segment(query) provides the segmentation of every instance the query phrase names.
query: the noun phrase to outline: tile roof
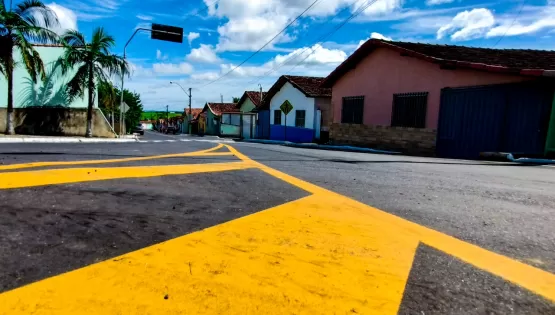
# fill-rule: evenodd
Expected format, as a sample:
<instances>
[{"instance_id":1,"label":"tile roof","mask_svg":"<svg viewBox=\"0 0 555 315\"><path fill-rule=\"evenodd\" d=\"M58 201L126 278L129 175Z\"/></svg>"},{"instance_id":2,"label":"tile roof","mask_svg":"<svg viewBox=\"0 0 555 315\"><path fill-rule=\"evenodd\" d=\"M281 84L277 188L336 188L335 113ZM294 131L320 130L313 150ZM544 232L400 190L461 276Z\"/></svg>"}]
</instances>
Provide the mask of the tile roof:
<instances>
[{"instance_id":1,"label":"tile roof","mask_svg":"<svg viewBox=\"0 0 555 315\"><path fill-rule=\"evenodd\" d=\"M192 117L195 118L203 111L203 108L191 108L192 113ZM184 115L189 115L189 108L185 108L184 113Z\"/></svg>"},{"instance_id":2,"label":"tile roof","mask_svg":"<svg viewBox=\"0 0 555 315\"><path fill-rule=\"evenodd\" d=\"M214 115L220 116L222 112L239 112L239 110L237 107L237 103L207 103L205 107L205 110L207 106L208 107Z\"/></svg>"},{"instance_id":3,"label":"tile roof","mask_svg":"<svg viewBox=\"0 0 555 315\"><path fill-rule=\"evenodd\" d=\"M277 81L271 88L268 92L263 101L262 104L263 107L267 107L271 99L283 86L287 81L300 91L307 97L331 97L331 88L324 88L320 86L326 78L320 77L294 76L288 75L282 75Z\"/></svg>"},{"instance_id":4,"label":"tile roof","mask_svg":"<svg viewBox=\"0 0 555 315\"><path fill-rule=\"evenodd\" d=\"M239 108L240 106L245 100L244 98L248 97L257 108L261 105L260 91L245 91L244 95L243 96L239 102L238 104ZM262 98L265 98L267 94L267 92L262 92Z\"/></svg>"},{"instance_id":5,"label":"tile roof","mask_svg":"<svg viewBox=\"0 0 555 315\"><path fill-rule=\"evenodd\" d=\"M515 49L494 49L447 45L438 45L418 43L386 41L375 39L370 39L365 43L331 73L326 79L323 86L330 87L341 77L353 68L377 48L384 47L396 50L404 56L414 57L438 64L446 68L470 68L483 71L496 72L529 76L537 76L552 75L555 70L555 51Z\"/></svg>"}]
</instances>

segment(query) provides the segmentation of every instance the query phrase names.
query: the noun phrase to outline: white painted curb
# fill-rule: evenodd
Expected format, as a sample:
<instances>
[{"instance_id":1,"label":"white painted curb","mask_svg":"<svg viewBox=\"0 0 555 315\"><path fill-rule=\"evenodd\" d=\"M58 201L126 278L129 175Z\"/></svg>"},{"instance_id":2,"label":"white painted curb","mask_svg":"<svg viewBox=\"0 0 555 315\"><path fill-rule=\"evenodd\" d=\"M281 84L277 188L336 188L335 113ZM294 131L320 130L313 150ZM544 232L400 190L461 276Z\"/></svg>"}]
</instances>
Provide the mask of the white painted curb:
<instances>
[{"instance_id":1,"label":"white painted curb","mask_svg":"<svg viewBox=\"0 0 555 315\"><path fill-rule=\"evenodd\" d=\"M138 142L138 139L134 138L105 139L97 138L66 138L62 137L56 138L33 138L35 137L27 138L18 138L0 137L0 144L5 143L125 143Z\"/></svg>"}]
</instances>

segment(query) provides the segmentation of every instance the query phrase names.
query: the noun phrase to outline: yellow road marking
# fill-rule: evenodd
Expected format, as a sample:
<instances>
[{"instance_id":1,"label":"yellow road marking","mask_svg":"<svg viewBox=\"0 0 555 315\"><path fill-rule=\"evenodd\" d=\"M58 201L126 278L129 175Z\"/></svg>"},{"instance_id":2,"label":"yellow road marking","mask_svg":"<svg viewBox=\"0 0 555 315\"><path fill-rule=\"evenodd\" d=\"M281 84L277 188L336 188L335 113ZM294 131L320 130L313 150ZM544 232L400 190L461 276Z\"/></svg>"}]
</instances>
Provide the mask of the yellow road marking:
<instances>
[{"instance_id":1,"label":"yellow road marking","mask_svg":"<svg viewBox=\"0 0 555 315\"><path fill-rule=\"evenodd\" d=\"M232 163L184 165L181 174L197 169L222 171L234 165L233 169L256 168L311 193L311 196L118 257L0 294L0 310L12 314L38 313L43 314L179 314L183 313L240 314L256 313L273 314L293 313L304 314L338 313L397 314L418 243L422 242L514 283L555 302L555 275L527 265L379 210L271 168L252 160L231 147L226 147L242 161ZM151 170L155 168L160 173L180 174L174 166L162 166L127 168L106 168L105 176L113 178L154 176ZM72 176L84 176L79 169L71 169Z\"/></svg>"},{"instance_id":2,"label":"yellow road marking","mask_svg":"<svg viewBox=\"0 0 555 315\"><path fill-rule=\"evenodd\" d=\"M101 164L112 163L126 162L150 160L170 158L181 157L204 156L208 155L213 156L217 156L232 155L226 152L216 153L210 153L222 148L224 144L219 144L213 148L199 151L183 153L152 156L140 157L113 159L96 160L74 161L61 161L39 162L6 165L0 166L0 170L8 170L28 168L39 167L53 166L76 165Z\"/></svg>"},{"instance_id":3,"label":"yellow road marking","mask_svg":"<svg viewBox=\"0 0 555 315\"><path fill-rule=\"evenodd\" d=\"M231 152L243 161L291 184L314 194L324 194L328 196L332 196L346 206L358 207L367 211L372 211L374 218L388 224L396 231L406 231L413 234L416 239L475 266L523 287L550 300L555 302L555 275L496 253L492 252L426 227L417 224L370 206L317 186L266 166L251 159L231 147L226 145Z\"/></svg>"},{"instance_id":4,"label":"yellow road marking","mask_svg":"<svg viewBox=\"0 0 555 315\"><path fill-rule=\"evenodd\" d=\"M16 172L0 173L0 189L8 189L49 185L114 179L131 178L138 178L171 175L179 175L197 173L226 171L243 169L251 167L248 163L240 162L215 163L201 164L175 165L153 166L119 167L103 168L73 168L53 169L36 171Z\"/></svg>"}]
</instances>

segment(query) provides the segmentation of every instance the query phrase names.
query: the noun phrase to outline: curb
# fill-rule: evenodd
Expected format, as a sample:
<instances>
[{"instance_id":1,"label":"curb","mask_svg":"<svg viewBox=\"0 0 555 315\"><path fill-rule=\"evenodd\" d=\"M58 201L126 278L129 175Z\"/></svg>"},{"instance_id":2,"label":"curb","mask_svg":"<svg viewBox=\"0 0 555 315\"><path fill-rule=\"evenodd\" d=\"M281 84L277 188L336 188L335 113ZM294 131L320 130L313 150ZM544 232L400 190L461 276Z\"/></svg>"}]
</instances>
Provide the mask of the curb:
<instances>
[{"instance_id":1,"label":"curb","mask_svg":"<svg viewBox=\"0 0 555 315\"><path fill-rule=\"evenodd\" d=\"M105 139L85 138L82 139L78 138L0 138L0 144L5 143L125 143L138 142L138 139L134 138Z\"/></svg>"},{"instance_id":2,"label":"curb","mask_svg":"<svg viewBox=\"0 0 555 315\"><path fill-rule=\"evenodd\" d=\"M353 152L358 153L386 154L389 155L398 155L402 152L389 151L366 148L363 148L351 146L343 146L325 145L321 145L309 143L296 143L285 141L271 140L267 140L247 139L242 142L256 143L269 144L280 145L290 147L311 149L315 149L333 151Z\"/></svg>"},{"instance_id":3,"label":"curb","mask_svg":"<svg viewBox=\"0 0 555 315\"><path fill-rule=\"evenodd\" d=\"M528 158L521 158L515 159L511 153L497 152L481 152L480 155L481 157L499 160L500 159L506 161L523 164L543 165L550 164L555 164L555 160L544 159Z\"/></svg>"}]
</instances>

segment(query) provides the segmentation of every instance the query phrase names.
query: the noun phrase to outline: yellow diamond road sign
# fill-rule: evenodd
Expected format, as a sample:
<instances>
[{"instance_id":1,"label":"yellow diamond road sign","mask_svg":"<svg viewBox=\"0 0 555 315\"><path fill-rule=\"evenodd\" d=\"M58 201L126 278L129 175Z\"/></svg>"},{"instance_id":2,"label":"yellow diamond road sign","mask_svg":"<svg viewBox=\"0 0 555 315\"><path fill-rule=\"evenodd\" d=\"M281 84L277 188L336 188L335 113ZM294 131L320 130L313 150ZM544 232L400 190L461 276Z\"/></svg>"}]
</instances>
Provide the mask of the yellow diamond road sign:
<instances>
[{"instance_id":1,"label":"yellow diamond road sign","mask_svg":"<svg viewBox=\"0 0 555 315\"><path fill-rule=\"evenodd\" d=\"M286 115L288 115L293 109L293 107L291 103L287 100L280 106L281 111Z\"/></svg>"}]
</instances>

